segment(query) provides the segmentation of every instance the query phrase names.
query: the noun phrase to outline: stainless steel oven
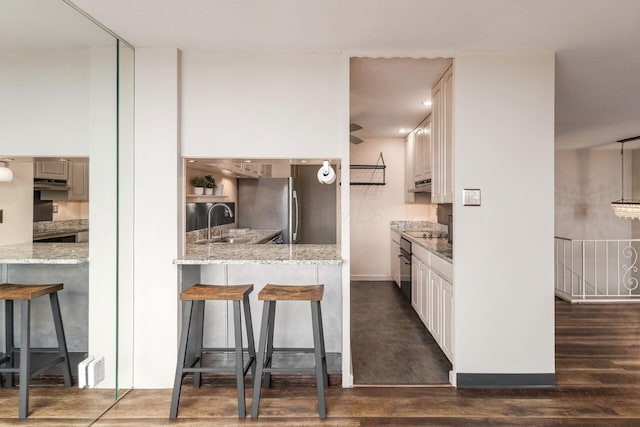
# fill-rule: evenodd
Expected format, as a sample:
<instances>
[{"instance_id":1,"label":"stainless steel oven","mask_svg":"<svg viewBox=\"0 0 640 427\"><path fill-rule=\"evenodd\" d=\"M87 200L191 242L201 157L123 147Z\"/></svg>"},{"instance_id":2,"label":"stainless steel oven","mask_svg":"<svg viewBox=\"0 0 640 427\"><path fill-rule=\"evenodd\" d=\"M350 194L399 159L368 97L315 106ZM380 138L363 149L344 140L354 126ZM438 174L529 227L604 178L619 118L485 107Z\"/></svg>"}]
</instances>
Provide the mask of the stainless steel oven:
<instances>
[{"instance_id":1,"label":"stainless steel oven","mask_svg":"<svg viewBox=\"0 0 640 427\"><path fill-rule=\"evenodd\" d=\"M401 281L400 286L402 294L411 302L411 258L412 254L411 249L411 242L405 238L401 238L400 245L400 254L399 258L400 266L400 279Z\"/></svg>"}]
</instances>

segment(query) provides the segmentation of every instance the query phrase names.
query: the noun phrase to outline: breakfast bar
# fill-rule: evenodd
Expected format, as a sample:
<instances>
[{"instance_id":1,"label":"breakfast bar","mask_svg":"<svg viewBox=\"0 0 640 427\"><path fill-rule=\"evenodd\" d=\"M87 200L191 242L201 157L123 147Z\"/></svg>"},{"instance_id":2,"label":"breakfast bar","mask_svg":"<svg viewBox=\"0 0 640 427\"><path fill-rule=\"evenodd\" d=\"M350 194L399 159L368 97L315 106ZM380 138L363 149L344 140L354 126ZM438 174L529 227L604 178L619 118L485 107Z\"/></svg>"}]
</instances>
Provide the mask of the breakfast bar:
<instances>
[{"instance_id":1,"label":"breakfast bar","mask_svg":"<svg viewBox=\"0 0 640 427\"><path fill-rule=\"evenodd\" d=\"M174 260L180 267L181 291L197 283L210 284L254 284L254 290L249 297L254 331L260 331L262 302L256 297L266 284L302 285L325 284L325 290L322 302L322 312L330 372L340 371L340 357L342 350L342 284L340 246L330 244L299 244L295 245L281 244L202 244L192 243L186 245L184 256ZM311 329L311 315L307 306L283 302L279 306L275 322L274 347L313 347L313 335ZM226 301L208 301L204 322L212 322L223 327L205 329L204 344L211 347L228 347L234 345L232 311Z\"/></svg>"}]
</instances>

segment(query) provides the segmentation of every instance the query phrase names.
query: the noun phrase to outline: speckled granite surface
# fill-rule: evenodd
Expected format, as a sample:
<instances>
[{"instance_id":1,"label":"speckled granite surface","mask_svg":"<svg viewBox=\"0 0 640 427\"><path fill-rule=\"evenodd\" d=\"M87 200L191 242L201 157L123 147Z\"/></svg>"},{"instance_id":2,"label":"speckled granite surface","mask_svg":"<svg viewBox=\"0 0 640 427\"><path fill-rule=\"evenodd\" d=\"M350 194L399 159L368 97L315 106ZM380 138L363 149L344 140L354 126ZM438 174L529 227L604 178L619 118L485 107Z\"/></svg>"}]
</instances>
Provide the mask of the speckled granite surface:
<instances>
[{"instance_id":1,"label":"speckled granite surface","mask_svg":"<svg viewBox=\"0 0 640 427\"><path fill-rule=\"evenodd\" d=\"M303 244L294 245L278 244L266 244L262 245L248 244L187 244L185 249L186 255L175 260L175 264L313 264L317 263L324 264L342 264L339 245Z\"/></svg>"},{"instance_id":2,"label":"speckled granite surface","mask_svg":"<svg viewBox=\"0 0 640 427\"><path fill-rule=\"evenodd\" d=\"M220 233L222 231L221 238L235 237L236 238L251 239L245 244L257 244L264 243L281 233L281 229L259 229L235 228L234 224L212 227L211 235L212 239L220 238ZM207 229L187 233L185 242L188 244L193 243L197 243L199 244L206 243L207 235ZM219 245L224 243L218 242Z\"/></svg>"},{"instance_id":3,"label":"speckled granite surface","mask_svg":"<svg viewBox=\"0 0 640 427\"><path fill-rule=\"evenodd\" d=\"M391 229L397 231L401 232L410 231L417 231L430 230L443 232L447 233L448 229L446 225L431 222L427 221L391 221L390 224Z\"/></svg>"},{"instance_id":4,"label":"speckled granite surface","mask_svg":"<svg viewBox=\"0 0 640 427\"><path fill-rule=\"evenodd\" d=\"M0 264L80 264L88 261L89 255L89 247L88 243L23 243L25 244L9 245L0 246Z\"/></svg>"},{"instance_id":5,"label":"speckled granite surface","mask_svg":"<svg viewBox=\"0 0 640 427\"><path fill-rule=\"evenodd\" d=\"M62 236L62 235L71 234L83 231L89 231L89 226L88 219L81 219L77 220L49 221L33 222L33 235L34 239L38 239Z\"/></svg>"},{"instance_id":6,"label":"speckled granite surface","mask_svg":"<svg viewBox=\"0 0 640 427\"><path fill-rule=\"evenodd\" d=\"M452 246L446 239L448 230L446 225L425 221L391 221L390 226L392 230L400 232L403 237L435 254L448 262L453 262ZM417 236L412 232L424 232L433 235L440 238L424 238Z\"/></svg>"}]
</instances>

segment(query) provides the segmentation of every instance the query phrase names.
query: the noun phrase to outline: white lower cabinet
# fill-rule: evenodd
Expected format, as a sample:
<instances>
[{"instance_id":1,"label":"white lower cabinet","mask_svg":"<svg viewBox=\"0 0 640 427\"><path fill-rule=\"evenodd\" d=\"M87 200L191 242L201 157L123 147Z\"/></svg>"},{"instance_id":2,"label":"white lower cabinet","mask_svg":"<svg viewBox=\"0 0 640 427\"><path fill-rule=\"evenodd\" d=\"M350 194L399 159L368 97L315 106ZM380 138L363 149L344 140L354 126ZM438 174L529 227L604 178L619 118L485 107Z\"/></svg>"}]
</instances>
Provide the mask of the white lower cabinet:
<instances>
[{"instance_id":1,"label":"white lower cabinet","mask_svg":"<svg viewBox=\"0 0 640 427\"><path fill-rule=\"evenodd\" d=\"M433 337L440 346L447 357L452 361L453 357L453 342L454 320L453 312L454 308L453 285L449 282L452 274L452 264L421 248L416 248L412 257L412 305L415 310Z\"/></svg>"},{"instance_id":2,"label":"white lower cabinet","mask_svg":"<svg viewBox=\"0 0 640 427\"><path fill-rule=\"evenodd\" d=\"M442 313L442 322L441 347L446 356L452 361L453 356L453 324L454 320L453 315L453 286L448 282L442 279L442 297L441 301Z\"/></svg>"},{"instance_id":3,"label":"white lower cabinet","mask_svg":"<svg viewBox=\"0 0 640 427\"><path fill-rule=\"evenodd\" d=\"M429 289L430 320L428 328L435 340L441 345L442 317L442 313L440 304L441 300L442 279L438 274L430 270Z\"/></svg>"}]
</instances>

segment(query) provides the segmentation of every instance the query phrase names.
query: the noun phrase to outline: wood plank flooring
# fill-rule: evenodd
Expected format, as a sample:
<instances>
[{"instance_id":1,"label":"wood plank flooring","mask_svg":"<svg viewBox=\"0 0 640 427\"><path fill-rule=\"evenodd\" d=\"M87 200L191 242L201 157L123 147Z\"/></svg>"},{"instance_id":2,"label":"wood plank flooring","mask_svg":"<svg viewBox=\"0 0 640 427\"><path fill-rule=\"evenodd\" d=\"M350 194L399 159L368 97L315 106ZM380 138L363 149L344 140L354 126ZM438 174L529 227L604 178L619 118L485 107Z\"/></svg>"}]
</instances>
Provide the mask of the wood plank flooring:
<instances>
[{"instance_id":1,"label":"wood plank flooring","mask_svg":"<svg viewBox=\"0 0 640 427\"><path fill-rule=\"evenodd\" d=\"M271 425L286 426L506 426L518 425L529 426L640 426L640 305L571 305L558 300L556 304L556 356L558 387L553 390L460 390L453 388L382 388L366 387L350 389L332 387L327 390L328 420L318 420L315 388L307 386L274 387L264 390L259 419L237 419L235 387L206 385L198 389L184 385L178 419L170 421L168 415L171 390L133 390L97 421L95 426L151 426L174 425L203 426ZM78 395L67 390L49 396L34 389L32 402L33 416L25 423L16 419L17 390L2 390L0 394L0 425L80 425L72 423L83 408L78 402ZM251 404L251 388L247 388L247 405ZM7 392L15 394L13 398L7 398ZM52 415L40 417L45 411Z\"/></svg>"}]
</instances>

